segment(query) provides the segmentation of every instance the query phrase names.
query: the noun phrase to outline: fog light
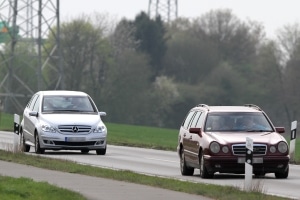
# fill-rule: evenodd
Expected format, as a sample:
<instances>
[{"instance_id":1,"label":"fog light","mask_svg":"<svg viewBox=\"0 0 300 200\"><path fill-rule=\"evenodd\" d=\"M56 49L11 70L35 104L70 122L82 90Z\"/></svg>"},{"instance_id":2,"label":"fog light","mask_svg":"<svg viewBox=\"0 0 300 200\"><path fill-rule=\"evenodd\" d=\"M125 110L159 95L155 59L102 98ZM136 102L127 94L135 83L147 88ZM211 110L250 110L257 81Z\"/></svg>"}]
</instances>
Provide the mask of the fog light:
<instances>
[{"instance_id":1,"label":"fog light","mask_svg":"<svg viewBox=\"0 0 300 200\"><path fill-rule=\"evenodd\" d=\"M97 141L95 145L103 145L104 143L104 141L102 140L98 141Z\"/></svg>"},{"instance_id":2,"label":"fog light","mask_svg":"<svg viewBox=\"0 0 300 200\"><path fill-rule=\"evenodd\" d=\"M280 164L276 167L279 168L283 168L285 166L282 164Z\"/></svg>"}]
</instances>

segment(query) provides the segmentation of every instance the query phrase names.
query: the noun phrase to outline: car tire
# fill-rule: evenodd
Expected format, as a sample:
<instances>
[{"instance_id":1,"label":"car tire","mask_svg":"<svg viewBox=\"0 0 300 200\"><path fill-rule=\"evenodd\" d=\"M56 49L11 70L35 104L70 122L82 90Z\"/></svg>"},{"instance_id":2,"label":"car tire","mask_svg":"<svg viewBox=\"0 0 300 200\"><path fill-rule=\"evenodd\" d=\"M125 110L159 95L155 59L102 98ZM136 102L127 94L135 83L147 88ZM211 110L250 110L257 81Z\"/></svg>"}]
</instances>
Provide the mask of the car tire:
<instances>
[{"instance_id":1,"label":"car tire","mask_svg":"<svg viewBox=\"0 0 300 200\"><path fill-rule=\"evenodd\" d=\"M40 147L40 143L38 135L38 133L35 133L35 153L38 154L44 154L44 152L45 150Z\"/></svg>"},{"instance_id":2,"label":"car tire","mask_svg":"<svg viewBox=\"0 0 300 200\"><path fill-rule=\"evenodd\" d=\"M87 154L89 153L89 149L83 149L82 148L81 153L86 154Z\"/></svg>"},{"instance_id":3,"label":"car tire","mask_svg":"<svg viewBox=\"0 0 300 200\"><path fill-rule=\"evenodd\" d=\"M265 177L265 173L263 172L257 172L259 173L254 173L255 177L257 178L261 178Z\"/></svg>"},{"instance_id":4,"label":"car tire","mask_svg":"<svg viewBox=\"0 0 300 200\"><path fill-rule=\"evenodd\" d=\"M27 145L25 142L25 140L24 135L22 131L20 131L20 150L23 152L29 152L30 150L30 145Z\"/></svg>"},{"instance_id":5,"label":"car tire","mask_svg":"<svg viewBox=\"0 0 300 200\"><path fill-rule=\"evenodd\" d=\"M200 172L201 179L202 178L213 178L214 174L209 173L205 165L204 155L205 154L201 153L201 156L199 160L200 168L199 166Z\"/></svg>"},{"instance_id":6,"label":"car tire","mask_svg":"<svg viewBox=\"0 0 300 200\"><path fill-rule=\"evenodd\" d=\"M185 158L184 149L182 148L180 156L180 164L181 174L184 176L192 176L194 173L194 168L190 167L189 168L186 164Z\"/></svg>"},{"instance_id":7,"label":"car tire","mask_svg":"<svg viewBox=\"0 0 300 200\"><path fill-rule=\"evenodd\" d=\"M96 152L97 155L105 155L106 153L106 147L103 149L97 149Z\"/></svg>"},{"instance_id":8,"label":"car tire","mask_svg":"<svg viewBox=\"0 0 300 200\"><path fill-rule=\"evenodd\" d=\"M289 164L287 168L284 172L277 172L275 173L275 177L278 179L286 179L288 177L289 173Z\"/></svg>"}]
</instances>

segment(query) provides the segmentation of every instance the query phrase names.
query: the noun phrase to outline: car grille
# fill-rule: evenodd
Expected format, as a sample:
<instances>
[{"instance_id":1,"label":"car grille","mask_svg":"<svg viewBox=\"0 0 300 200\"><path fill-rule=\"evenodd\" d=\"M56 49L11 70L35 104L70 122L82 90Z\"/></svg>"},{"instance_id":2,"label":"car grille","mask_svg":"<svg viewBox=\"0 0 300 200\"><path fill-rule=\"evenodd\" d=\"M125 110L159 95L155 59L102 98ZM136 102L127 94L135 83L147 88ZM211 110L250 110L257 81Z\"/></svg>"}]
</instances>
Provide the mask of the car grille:
<instances>
[{"instance_id":1,"label":"car grille","mask_svg":"<svg viewBox=\"0 0 300 200\"><path fill-rule=\"evenodd\" d=\"M267 146L263 144L254 144L253 147L253 155L266 155ZM237 145L232 145L233 154L236 155L246 155L246 148L245 144L235 144Z\"/></svg>"},{"instance_id":2,"label":"car grille","mask_svg":"<svg viewBox=\"0 0 300 200\"><path fill-rule=\"evenodd\" d=\"M90 133L91 129L91 126L81 125L61 125L59 126L58 127L59 131L63 134L86 134Z\"/></svg>"}]
</instances>

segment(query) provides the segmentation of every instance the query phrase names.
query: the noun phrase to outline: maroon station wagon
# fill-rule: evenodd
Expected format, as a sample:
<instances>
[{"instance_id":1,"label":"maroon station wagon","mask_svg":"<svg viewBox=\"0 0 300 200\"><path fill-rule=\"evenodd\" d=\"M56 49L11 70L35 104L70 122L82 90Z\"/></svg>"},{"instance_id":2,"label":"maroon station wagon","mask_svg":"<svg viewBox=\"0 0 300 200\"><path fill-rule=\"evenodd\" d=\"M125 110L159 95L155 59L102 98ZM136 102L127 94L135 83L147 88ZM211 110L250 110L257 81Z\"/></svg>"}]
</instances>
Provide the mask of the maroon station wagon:
<instances>
[{"instance_id":1,"label":"maroon station wagon","mask_svg":"<svg viewBox=\"0 0 300 200\"><path fill-rule=\"evenodd\" d=\"M289 149L288 144L285 139L280 133L285 133L284 127L274 127L274 126L264 111L255 105L249 104L242 106L209 106L204 104L200 104L189 111L181 125L179 133L177 151L180 158L181 175L190 176L194 174L194 168L200 169L200 176L203 178L213 178L215 172L224 173L245 174L246 137L253 139L253 174L257 176L263 176L267 173L274 173L276 178L287 178L289 173Z\"/></svg>"}]
</instances>

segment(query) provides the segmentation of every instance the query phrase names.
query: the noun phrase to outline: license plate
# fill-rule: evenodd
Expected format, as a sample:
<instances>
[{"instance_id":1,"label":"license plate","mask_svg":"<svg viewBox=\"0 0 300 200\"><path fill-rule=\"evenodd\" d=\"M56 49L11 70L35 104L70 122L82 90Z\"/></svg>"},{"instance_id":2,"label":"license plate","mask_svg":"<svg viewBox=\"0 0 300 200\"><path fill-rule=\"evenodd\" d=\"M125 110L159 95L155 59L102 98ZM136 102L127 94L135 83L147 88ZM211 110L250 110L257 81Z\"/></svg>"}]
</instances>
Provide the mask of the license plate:
<instances>
[{"instance_id":1,"label":"license plate","mask_svg":"<svg viewBox=\"0 0 300 200\"><path fill-rule=\"evenodd\" d=\"M85 138L83 137L65 137L65 141L68 142L81 142L85 141Z\"/></svg>"},{"instance_id":2,"label":"license plate","mask_svg":"<svg viewBox=\"0 0 300 200\"><path fill-rule=\"evenodd\" d=\"M262 163L263 163L263 158L261 157L256 157L252 158L252 160L253 164ZM245 163L245 157L239 157L238 159L238 163Z\"/></svg>"}]
</instances>

